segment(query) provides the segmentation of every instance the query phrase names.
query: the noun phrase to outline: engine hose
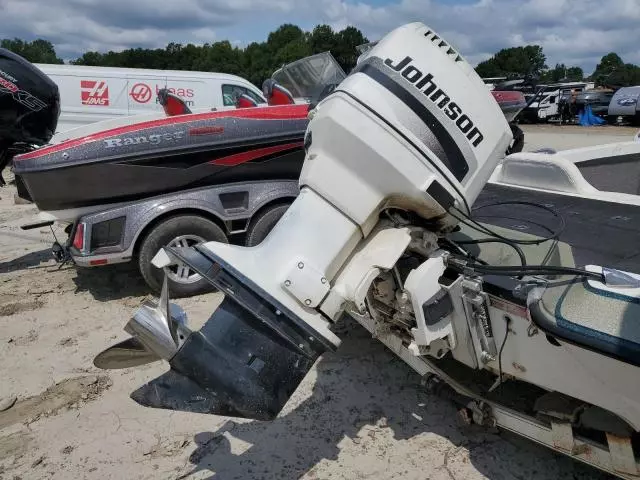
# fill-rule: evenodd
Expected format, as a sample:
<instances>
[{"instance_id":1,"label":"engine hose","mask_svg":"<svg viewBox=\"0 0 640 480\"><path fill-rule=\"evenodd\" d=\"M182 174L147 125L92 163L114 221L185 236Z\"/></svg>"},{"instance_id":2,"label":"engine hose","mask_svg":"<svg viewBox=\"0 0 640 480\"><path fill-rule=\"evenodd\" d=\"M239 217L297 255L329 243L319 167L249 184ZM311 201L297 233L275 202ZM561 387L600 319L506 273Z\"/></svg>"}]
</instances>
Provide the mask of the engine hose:
<instances>
[{"instance_id":1,"label":"engine hose","mask_svg":"<svg viewBox=\"0 0 640 480\"><path fill-rule=\"evenodd\" d=\"M510 276L517 275L538 274L555 275L572 275L597 279L599 281L604 282L604 278L603 274L589 271L582 269L570 267L547 266L541 265L529 265L525 267L499 266L477 265L465 265L461 268L470 268L480 273L484 273L494 275Z\"/></svg>"}]
</instances>

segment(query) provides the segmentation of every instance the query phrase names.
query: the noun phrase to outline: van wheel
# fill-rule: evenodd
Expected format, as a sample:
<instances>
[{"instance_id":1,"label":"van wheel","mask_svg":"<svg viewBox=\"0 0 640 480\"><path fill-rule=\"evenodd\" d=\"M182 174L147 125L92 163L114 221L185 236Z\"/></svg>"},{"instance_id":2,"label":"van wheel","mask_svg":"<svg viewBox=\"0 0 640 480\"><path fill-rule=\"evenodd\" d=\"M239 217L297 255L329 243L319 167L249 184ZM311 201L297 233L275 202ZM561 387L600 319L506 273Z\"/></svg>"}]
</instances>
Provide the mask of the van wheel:
<instances>
[{"instance_id":1,"label":"van wheel","mask_svg":"<svg viewBox=\"0 0 640 480\"><path fill-rule=\"evenodd\" d=\"M212 241L228 243L228 239L222 229L213 222L197 215L180 215L165 220L154 227L146 236L142 242L139 250L138 261L139 269L145 281L152 290L157 293L161 291L164 274L163 270L154 266L151 261L160 249L166 246L179 247L190 247L203 242ZM186 297L216 290L211 284L183 263L168 267L167 272L170 294L172 298Z\"/></svg>"},{"instance_id":2,"label":"van wheel","mask_svg":"<svg viewBox=\"0 0 640 480\"><path fill-rule=\"evenodd\" d=\"M288 209L291 204L279 204L267 208L252 219L248 229L245 244L247 247L255 246L261 243Z\"/></svg>"}]
</instances>

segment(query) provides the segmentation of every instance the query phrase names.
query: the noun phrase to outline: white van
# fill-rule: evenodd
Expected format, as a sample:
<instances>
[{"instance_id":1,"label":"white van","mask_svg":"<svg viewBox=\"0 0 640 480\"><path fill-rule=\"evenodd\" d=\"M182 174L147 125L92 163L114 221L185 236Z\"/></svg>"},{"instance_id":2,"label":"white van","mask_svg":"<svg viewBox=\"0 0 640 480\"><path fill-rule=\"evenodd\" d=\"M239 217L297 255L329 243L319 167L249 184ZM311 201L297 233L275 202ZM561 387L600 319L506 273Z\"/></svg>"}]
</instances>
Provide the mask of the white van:
<instances>
[{"instance_id":1,"label":"white van","mask_svg":"<svg viewBox=\"0 0 640 480\"><path fill-rule=\"evenodd\" d=\"M77 127L122 116L150 113L163 110L157 102L157 91L165 87L184 99L191 110L218 110L235 108L234 95L236 91L247 94L259 103L267 103L260 89L241 77L221 73L102 67L95 67L68 65L34 64L59 86L61 99L61 113L58 124L57 132L61 132Z\"/></svg>"}]
</instances>

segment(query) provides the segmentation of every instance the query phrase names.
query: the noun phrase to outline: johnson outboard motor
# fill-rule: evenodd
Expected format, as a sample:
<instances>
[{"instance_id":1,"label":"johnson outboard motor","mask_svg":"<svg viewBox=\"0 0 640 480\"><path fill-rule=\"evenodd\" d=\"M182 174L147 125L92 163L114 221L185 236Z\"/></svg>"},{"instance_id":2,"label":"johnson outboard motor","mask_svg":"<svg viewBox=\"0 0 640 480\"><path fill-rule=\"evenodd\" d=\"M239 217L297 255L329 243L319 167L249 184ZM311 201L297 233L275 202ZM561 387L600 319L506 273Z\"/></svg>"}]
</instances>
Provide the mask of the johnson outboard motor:
<instances>
[{"instance_id":1,"label":"johnson outboard motor","mask_svg":"<svg viewBox=\"0 0 640 480\"><path fill-rule=\"evenodd\" d=\"M60 111L60 97L57 85L40 70L23 58L5 49L0 48L0 185L6 184L1 176L1 172L15 154L30 150L35 146L44 144L49 141L55 132Z\"/></svg>"},{"instance_id":2,"label":"johnson outboard motor","mask_svg":"<svg viewBox=\"0 0 640 480\"><path fill-rule=\"evenodd\" d=\"M304 141L306 156L299 182L300 194L260 245L249 248L210 242L191 248L163 248L152 261L160 269L182 261L225 294L223 302L199 331L190 331L184 311L170 302L167 277L159 302L146 302L124 328L132 337L98 355L93 363L102 368L120 368L162 359L169 362L170 370L133 392L132 399L145 406L263 420L274 419L322 352L336 349L341 341L331 328L348 307L366 312L369 288L381 271L390 271L407 248L436 248L438 235L454 227L457 219L447 213L453 208L467 213L511 142L511 132L503 114L472 67L436 33L421 23L412 23L394 30L364 56L354 71L310 112L311 118ZM402 211L419 220L422 230L412 230L396 225L393 213ZM420 313L429 281L436 283L443 271L421 271ZM335 84L333 75L324 75L324 85Z\"/></svg>"}]
</instances>

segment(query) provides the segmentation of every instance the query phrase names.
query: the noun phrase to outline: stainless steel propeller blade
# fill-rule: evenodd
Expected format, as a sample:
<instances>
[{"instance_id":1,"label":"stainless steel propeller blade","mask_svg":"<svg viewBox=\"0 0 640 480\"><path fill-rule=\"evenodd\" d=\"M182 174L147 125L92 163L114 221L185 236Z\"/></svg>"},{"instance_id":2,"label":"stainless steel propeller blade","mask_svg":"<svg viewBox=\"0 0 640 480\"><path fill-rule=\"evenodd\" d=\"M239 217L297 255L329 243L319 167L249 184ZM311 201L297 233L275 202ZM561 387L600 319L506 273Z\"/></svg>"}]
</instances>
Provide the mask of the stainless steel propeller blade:
<instances>
[{"instance_id":1,"label":"stainless steel propeller blade","mask_svg":"<svg viewBox=\"0 0 640 480\"><path fill-rule=\"evenodd\" d=\"M94 358L94 365L99 368L108 369L126 368L142 365L162 359L168 361L174 356L191 333L186 324L186 313L177 305L169 302L168 280L166 274L160 297L157 301L145 300L126 325L124 330L133 337L107 349Z\"/></svg>"},{"instance_id":2,"label":"stainless steel propeller blade","mask_svg":"<svg viewBox=\"0 0 640 480\"><path fill-rule=\"evenodd\" d=\"M93 363L97 368L106 369L121 369L139 366L161 360L159 356L145 348L141 342L135 338L129 338L105 350L96 356Z\"/></svg>"}]
</instances>

